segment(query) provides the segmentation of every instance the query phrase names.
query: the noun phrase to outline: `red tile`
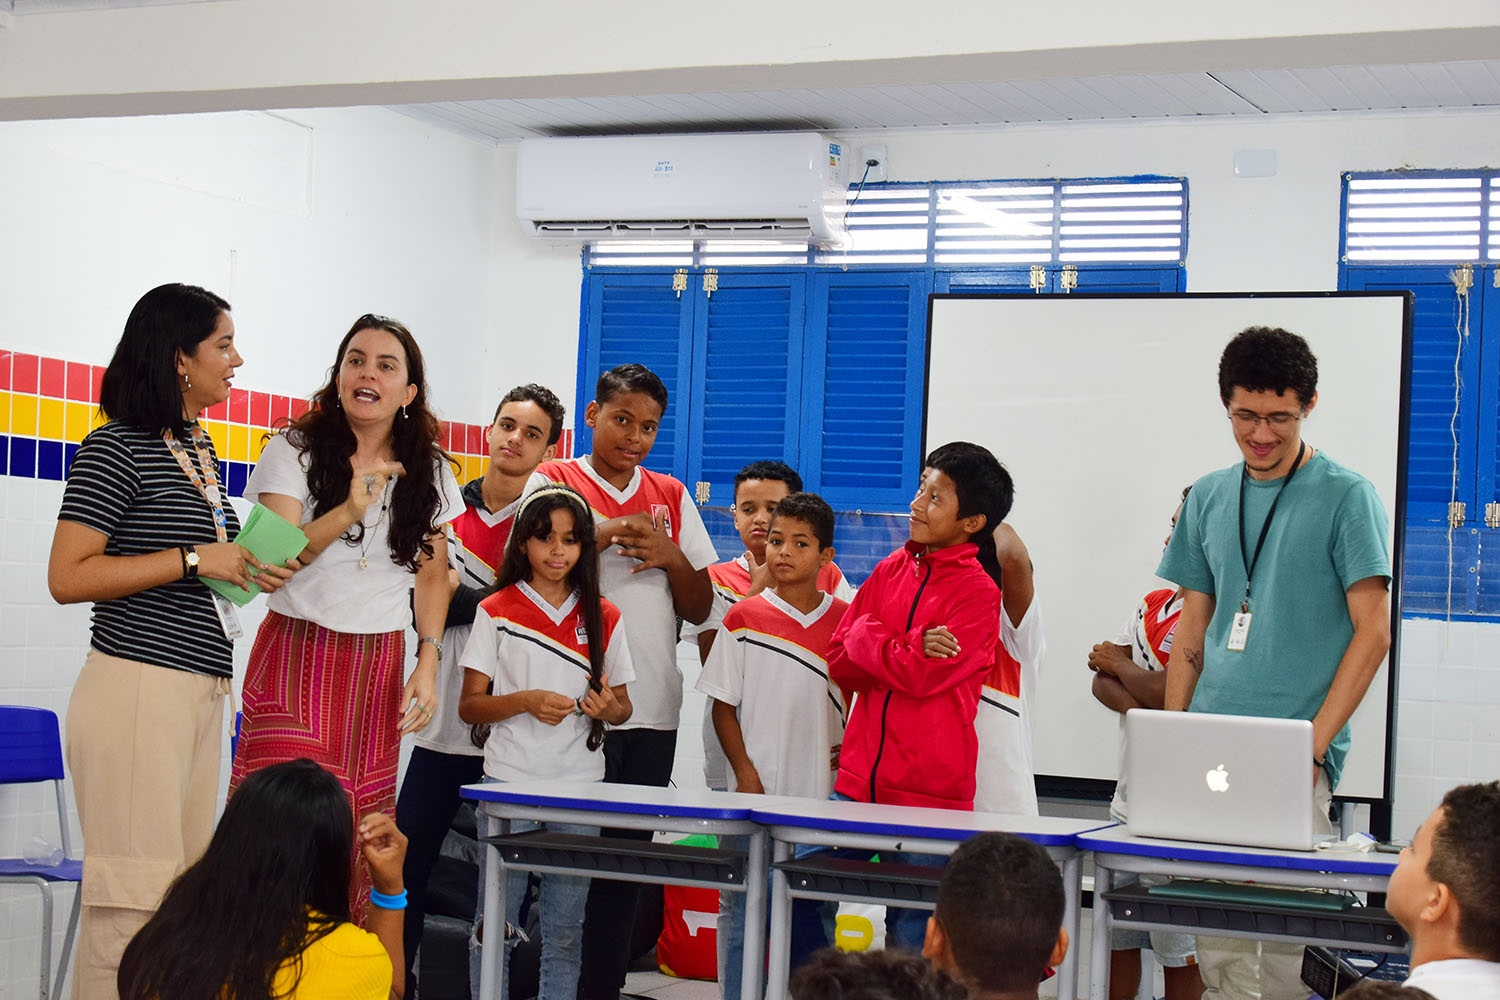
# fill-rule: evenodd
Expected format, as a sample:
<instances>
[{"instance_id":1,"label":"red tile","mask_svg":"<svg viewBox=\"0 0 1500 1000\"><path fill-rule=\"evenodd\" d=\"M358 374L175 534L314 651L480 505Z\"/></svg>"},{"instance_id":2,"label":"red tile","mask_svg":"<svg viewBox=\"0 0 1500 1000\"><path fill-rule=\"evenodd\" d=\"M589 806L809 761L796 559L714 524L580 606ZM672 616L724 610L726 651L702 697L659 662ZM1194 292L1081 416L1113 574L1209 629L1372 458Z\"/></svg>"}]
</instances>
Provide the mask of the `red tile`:
<instances>
[{"instance_id":1,"label":"red tile","mask_svg":"<svg viewBox=\"0 0 1500 1000\"><path fill-rule=\"evenodd\" d=\"M282 395L273 395L271 399L270 418L272 426L277 426L281 422L290 418L292 401L289 397Z\"/></svg>"},{"instance_id":2,"label":"red tile","mask_svg":"<svg viewBox=\"0 0 1500 1000\"><path fill-rule=\"evenodd\" d=\"M53 398L62 399L66 394L66 362L61 359L44 357L40 361L40 369L39 386L41 395Z\"/></svg>"},{"instance_id":3,"label":"red tile","mask_svg":"<svg viewBox=\"0 0 1500 1000\"><path fill-rule=\"evenodd\" d=\"M249 419L249 391L232 387L228 403L229 423L234 424L247 424Z\"/></svg>"},{"instance_id":4,"label":"red tile","mask_svg":"<svg viewBox=\"0 0 1500 1000\"><path fill-rule=\"evenodd\" d=\"M220 402L205 408L200 415L200 419L223 421L227 420L228 407L227 402Z\"/></svg>"},{"instance_id":5,"label":"red tile","mask_svg":"<svg viewBox=\"0 0 1500 1000\"><path fill-rule=\"evenodd\" d=\"M255 427L268 427L270 422L270 394L263 392L251 391L250 396L250 424Z\"/></svg>"},{"instance_id":6,"label":"red tile","mask_svg":"<svg viewBox=\"0 0 1500 1000\"><path fill-rule=\"evenodd\" d=\"M308 401L300 398L292 397L290 400L290 418L294 420L308 411L310 405Z\"/></svg>"},{"instance_id":7,"label":"red tile","mask_svg":"<svg viewBox=\"0 0 1500 1000\"><path fill-rule=\"evenodd\" d=\"M106 368L104 366L95 365L90 367L90 376L91 382L90 401L97 403L100 399L102 391L102 383Z\"/></svg>"},{"instance_id":8,"label":"red tile","mask_svg":"<svg viewBox=\"0 0 1500 1000\"><path fill-rule=\"evenodd\" d=\"M437 444L446 450L451 451L450 430L451 424L446 421L438 421L439 427L437 437Z\"/></svg>"},{"instance_id":9,"label":"red tile","mask_svg":"<svg viewBox=\"0 0 1500 1000\"><path fill-rule=\"evenodd\" d=\"M34 394L38 392L39 358L34 355L18 353L12 356L12 390L17 392Z\"/></svg>"},{"instance_id":10,"label":"red tile","mask_svg":"<svg viewBox=\"0 0 1500 1000\"><path fill-rule=\"evenodd\" d=\"M9 390L11 387L11 366L12 352L6 351L0 351L0 390Z\"/></svg>"},{"instance_id":11,"label":"red tile","mask_svg":"<svg viewBox=\"0 0 1500 1000\"><path fill-rule=\"evenodd\" d=\"M94 401L91 395L92 385L89 365L80 363L68 363L66 367L66 398L73 401L88 402Z\"/></svg>"},{"instance_id":12,"label":"red tile","mask_svg":"<svg viewBox=\"0 0 1500 1000\"><path fill-rule=\"evenodd\" d=\"M487 450L485 446L484 437L485 428L478 425L468 425L467 444L467 453L477 455L485 454Z\"/></svg>"}]
</instances>

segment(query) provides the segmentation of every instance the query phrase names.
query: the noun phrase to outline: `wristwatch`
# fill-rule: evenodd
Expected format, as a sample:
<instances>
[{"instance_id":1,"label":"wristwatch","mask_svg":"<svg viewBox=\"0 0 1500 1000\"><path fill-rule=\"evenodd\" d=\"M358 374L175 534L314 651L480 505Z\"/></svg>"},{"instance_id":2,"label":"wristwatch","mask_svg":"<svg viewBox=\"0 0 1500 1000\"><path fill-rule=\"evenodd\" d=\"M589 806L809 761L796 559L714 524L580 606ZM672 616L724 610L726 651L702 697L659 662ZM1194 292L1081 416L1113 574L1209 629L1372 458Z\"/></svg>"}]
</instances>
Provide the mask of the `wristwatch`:
<instances>
[{"instance_id":1,"label":"wristwatch","mask_svg":"<svg viewBox=\"0 0 1500 1000\"><path fill-rule=\"evenodd\" d=\"M183 578L190 579L197 579L200 559L195 546L185 545L180 547L180 551L183 568Z\"/></svg>"}]
</instances>

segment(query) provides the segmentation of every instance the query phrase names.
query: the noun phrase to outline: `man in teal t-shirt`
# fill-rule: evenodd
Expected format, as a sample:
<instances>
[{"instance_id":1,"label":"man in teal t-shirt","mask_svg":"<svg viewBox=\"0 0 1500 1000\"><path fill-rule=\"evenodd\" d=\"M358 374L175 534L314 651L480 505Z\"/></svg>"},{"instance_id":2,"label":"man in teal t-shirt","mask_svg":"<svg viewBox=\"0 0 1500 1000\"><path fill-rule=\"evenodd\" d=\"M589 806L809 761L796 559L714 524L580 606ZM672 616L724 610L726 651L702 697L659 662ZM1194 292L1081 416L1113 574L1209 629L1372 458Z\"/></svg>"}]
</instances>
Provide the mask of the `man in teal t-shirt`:
<instances>
[{"instance_id":1,"label":"man in teal t-shirt","mask_svg":"<svg viewBox=\"0 0 1500 1000\"><path fill-rule=\"evenodd\" d=\"M1166 709L1310 719L1314 729L1314 818L1318 829L1329 831L1328 804L1349 747L1348 722L1390 648L1388 518L1370 482L1301 440L1301 423L1317 404L1317 361L1302 338L1285 330L1256 327L1241 332L1224 349L1219 368L1220 391L1244 462L1201 478L1193 487L1157 573L1184 588L1184 602L1167 671ZM1301 947L1240 940L1199 938L1198 955L1206 997L1306 997L1300 978Z\"/></svg>"}]
</instances>

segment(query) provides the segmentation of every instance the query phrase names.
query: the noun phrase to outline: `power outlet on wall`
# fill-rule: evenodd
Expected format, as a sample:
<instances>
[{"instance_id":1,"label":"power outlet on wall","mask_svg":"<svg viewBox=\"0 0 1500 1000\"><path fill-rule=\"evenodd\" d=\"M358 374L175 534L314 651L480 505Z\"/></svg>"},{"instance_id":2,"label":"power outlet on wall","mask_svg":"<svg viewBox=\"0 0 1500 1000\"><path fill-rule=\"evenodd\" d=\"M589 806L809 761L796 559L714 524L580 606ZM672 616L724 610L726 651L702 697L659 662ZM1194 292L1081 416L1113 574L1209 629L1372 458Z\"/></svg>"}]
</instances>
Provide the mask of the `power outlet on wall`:
<instances>
[{"instance_id":1,"label":"power outlet on wall","mask_svg":"<svg viewBox=\"0 0 1500 1000\"><path fill-rule=\"evenodd\" d=\"M851 180L856 184L862 176L866 183L883 182L887 180L887 148L884 144L861 146L858 151L858 157L851 175ZM868 169L868 175L864 172Z\"/></svg>"}]
</instances>

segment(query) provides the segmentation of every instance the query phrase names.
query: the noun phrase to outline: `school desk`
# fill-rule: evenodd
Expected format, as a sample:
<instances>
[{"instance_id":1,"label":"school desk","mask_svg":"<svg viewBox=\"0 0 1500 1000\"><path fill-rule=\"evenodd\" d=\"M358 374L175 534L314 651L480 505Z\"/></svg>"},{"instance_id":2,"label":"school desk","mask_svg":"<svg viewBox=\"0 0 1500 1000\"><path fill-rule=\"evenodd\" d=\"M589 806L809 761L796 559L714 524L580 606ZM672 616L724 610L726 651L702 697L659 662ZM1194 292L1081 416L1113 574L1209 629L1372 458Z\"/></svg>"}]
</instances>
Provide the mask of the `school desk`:
<instances>
[{"instance_id":1,"label":"school desk","mask_svg":"<svg viewBox=\"0 0 1500 1000\"><path fill-rule=\"evenodd\" d=\"M1110 931L1113 926L1294 942L1368 951L1405 952L1407 937L1383 909L1373 907L1327 908L1330 897L1291 901L1274 899L1274 888L1342 890L1347 898L1358 892L1383 892L1398 860L1394 855L1343 849L1296 851L1217 845L1130 836L1124 826L1116 825L1078 835L1078 848L1093 852L1095 871L1089 995L1092 1000L1107 1000ZM1138 885L1116 890L1112 887L1116 871L1272 887L1273 892L1230 888L1225 899L1162 896Z\"/></svg>"}]
</instances>

